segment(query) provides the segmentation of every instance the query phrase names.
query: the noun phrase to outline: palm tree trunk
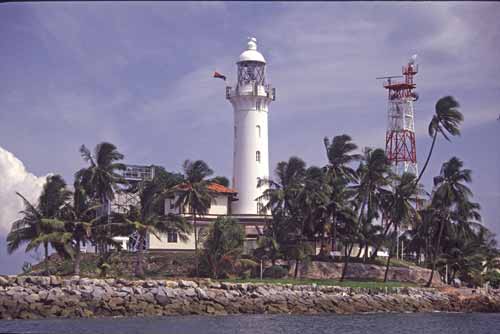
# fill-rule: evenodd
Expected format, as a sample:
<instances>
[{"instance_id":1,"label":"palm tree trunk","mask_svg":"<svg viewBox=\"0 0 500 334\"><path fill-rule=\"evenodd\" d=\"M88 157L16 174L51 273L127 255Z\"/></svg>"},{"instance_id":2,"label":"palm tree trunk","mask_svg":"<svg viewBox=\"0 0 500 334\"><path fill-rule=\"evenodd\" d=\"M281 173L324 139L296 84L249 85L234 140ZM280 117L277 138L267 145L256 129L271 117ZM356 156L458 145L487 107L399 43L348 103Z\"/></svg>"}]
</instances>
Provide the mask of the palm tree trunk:
<instances>
[{"instance_id":1,"label":"palm tree trunk","mask_svg":"<svg viewBox=\"0 0 500 334\"><path fill-rule=\"evenodd\" d=\"M75 252L74 269L74 274L78 276L80 275L80 266L81 258L80 245L80 241L81 240L77 239Z\"/></svg>"},{"instance_id":2,"label":"palm tree trunk","mask_svg":"<svg viewBox=\"0 0 500 334\"><path fill-rule=\"evenodd\" d=\"M432 282L435 270L436 264L437 255L440 250L440 244L444 227L444 222L440 221L440 224L438 238L436 242L436 247L435 247L432 261L432 265L431 274L429 278L429 280L426 285L426 287L430 287L432 284Z\"/></svg>"},{"instance_id":3,"label":"palm tree trunk","mask_svg":"<svg viewBox=\"0 0 500 334\"><path fill-rule=\"evenodd\" d=\"M430 149L425 163L416 181L415 180L415 185L416 187L419 183L427 167L434 148L437 136L437 131L435 131Z\"/></svg>"},{"instance_id":4,"label":"palm tree trunk","mask_svg":"<svg viewBox=\"0 0 500 334\"><path fill-rule=\"evenodd\" d=\"M359 243L359 247L358 252L356 256L356 258L360 258L364 247L364 244L363 243Z\"/></svg>"},{"instance_id":5,"label":"palm tree trunk","mask_svg":"<svg viewBox=\"0 0 500 334\"><path fill-rule=\"evenodd\" d=\"M49 271L49 267L48 250L48 243L46 242L44 242L44 247L45 265L45 275L50 275Z\"/></svg>"},{"instance_id":6,"label":"palm tree trunk","mask_svg":"<svg viewBox=\"0 0 500 334\"><path fill-rule=\"evenodd\" d=\"M144 255L143 242L145 238L143 232L139 233L138 243L137 258L136 267L136 271L135 273L137 277L144 277L144 267L143 269Z\"/></svg>"},{"instance_id":7,"label":"palm tree trunk","mask_svg":"<svg viewBox=\"0 0 500 334\"><path fill-rule=\"evenodd\" d=\"M386 264L386 268L384 276L384 282L387 282L388 272L390 267L390 263L393 251L394 246L391 246L388 253L388 258Z\"/></svg>"},{"instance_id":8,"label":"palm tree trunk","mask_svg":"<svg viewBox=\"0 0 500 334\"><path fill-rule=\"evenodd\" d=\"M347 268L348 266L349 260L352 250L354 243L352 243L348 248L347 244L344 250L344 264L341 276L340 281L343 281L347 272Z\"/></svg>"},{"instance_id":9,"label":"palm tree trunk","mask_svg":"<svg viewBox=\"0 0 500 334\"><path fill-rule=\"evenodd\" d=\"M196 215L197 214L193 213L194 232L195 238L195 259L196 273L196 277L199 277L199 267L198 248L198 239L197 222Z\"/></svg>"},{"instance_id":10,"label":"palm tree trunk","mask_svg":"<svg viewBox=\"0 0 500 334\"><path fill-rule=\"evenodd\" d=\"M298 255L296 258L295 266L294 275L294 279L297 279L298 275L298 269L300 261Z\"/></svg>"}]
</instances>

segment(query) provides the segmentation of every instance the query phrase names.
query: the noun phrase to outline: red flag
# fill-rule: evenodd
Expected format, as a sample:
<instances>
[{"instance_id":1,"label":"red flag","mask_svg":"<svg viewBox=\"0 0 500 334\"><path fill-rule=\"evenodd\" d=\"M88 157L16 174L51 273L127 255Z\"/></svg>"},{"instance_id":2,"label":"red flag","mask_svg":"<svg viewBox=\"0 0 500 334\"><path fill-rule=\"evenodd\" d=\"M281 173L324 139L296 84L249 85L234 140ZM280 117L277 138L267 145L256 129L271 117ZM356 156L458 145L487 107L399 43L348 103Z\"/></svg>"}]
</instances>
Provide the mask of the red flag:
<instances>
[{"instance_id":1,"label":"red flag","mask_svg":"<svg viewBox=\"0 0 500 334\"><path fill-rule=\"evenodd\" d=\"M224 80L225 82L226 80L226 76L225 76L221 74L216 71L215 71L213 75L214 78L220 78Z\"/></svg>"}]
</instances>

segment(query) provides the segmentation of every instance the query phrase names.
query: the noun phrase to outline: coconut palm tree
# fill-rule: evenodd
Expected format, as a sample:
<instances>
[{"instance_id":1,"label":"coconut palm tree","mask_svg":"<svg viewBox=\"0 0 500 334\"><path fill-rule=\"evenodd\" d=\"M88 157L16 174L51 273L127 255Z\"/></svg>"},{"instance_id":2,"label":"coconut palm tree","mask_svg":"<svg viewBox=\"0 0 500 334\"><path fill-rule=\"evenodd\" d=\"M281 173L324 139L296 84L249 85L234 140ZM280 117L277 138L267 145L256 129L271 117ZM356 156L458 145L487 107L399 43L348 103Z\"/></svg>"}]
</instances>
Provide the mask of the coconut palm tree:
<instances>
[{"instance_id":1,"label":"coconut palm tree","mask_svg":"<svg viewBox=\"0 0 500 334\"><path fill-rule=\"evenodd\" d=\"M435 144L438 134L441 134L446 140L450 141L450 135L455 136L460 135L460 125L464 118L461 112L458 109L460 104L451 96L447 96L438 100L435 107L435 113L429 125L428 130L429 136L432 137L432 143L427 157L423 167L420 172L415 184L419 183L429 163Z\"/></svg>"},{"instance_id":2,"label":"coconut palm tree","mask_svg":"<svg viewBox=\"0 0 500 334\"><path fill-rule=\"evenodd\" d=\"M436 260L441 250L441 242L445 226L450 224L453 216L453 209L464 205L468 206L472 193L466 184L471 182L471 170L467 169L463 169L463 161L453 156L451 159L443 164L439 176L434 178L434 187L431 204L435 209L435 213L439 224L432 262L431 273L427 286L431 286L436 264Z\"/></svg>"},{"instance_id":3,"label":"coconut palm tree","mask_svg":"<svg viewBox=\"0 0 500 334\"><path fill-rule=\"evenodd\" d=\"M110 215L110 203L115 199L115 192L119 190L119 184L125 184L126 182L122 176L116 171L125 170L125 164L118 162L125 157L117 149L115 145L107 142L102 142L95 147L93 155L85 145L80 146L80 152L82 157L90 166L81 169L75 174L75 178L83 188L88 196L102 204L97 216L104 217ZM106 242L110 240L109 231L109 227L99 226L109 222L108 219L96 219L94 226L95 233L94 237L98 251L104 254Z\"/></svg>"},{"instance_id":4,"label":"coconut palm tree","mask_svg":"<svg viewBox=\"0 0 500 334\"><path fill-rule=\"evenodd\" d=\"M63 225L55 222L53 220L60 217L62 209L71 196L71 192L66 189L66 183L60 175L50 175L46 179L42 192L39 197L37 205L33 205L23 196L19 193L16 194L24 201L24 208L21 212L22 218L14 222L7 237L7 248L9 254L13 252L23 244L27 242L26 252L36 249L43 244L45 261L45 272L49 272L48 262L49 250L49 245L55 245L58 241L54 232L62 230Z\"/></svg>"},{"instance_id":5,"label":"coconut palm tree","mask_svg":"<svg viewBox=\"0 0 500 334\"><path fill-rule=\"evenodd\" d=\"M207 238L204 243L204 253L209 265L212 277L217 279L224 273L224 269L232 267L238 260L243 251L243 246L245 235L243 227L234 219L227 217L218 217L215 221L209 228Z\"/></svg>"},{"instance_id":6,"label":"coconut palm tree","mask_svg":"<svg viewBox=\"0 0 500 334\"><path fill-rule=\"evenodd\" d=\"M115 145L107 142L102 142L95 147L94 154L83 144L80 148L81 157L90 165L86 168L80 169L75 175L75 179L79 182L89 196L97 200L102 204L101 215L105 215L109 214L109 204L115 197L115 192L119 190L118 185L127 183L117 171L126 169L125 164L118 162L124 158L123 154L119 153Z\"/></svg>"},{"instance_id":7,"label":"coconut palm tree","mask_svg":"<svg viewBox=\"0 0 500 334\"><path fill-rule=\"evenodd\" d=\"M257 188L265 185L269 186L257 200L266 203L262 210L269 211L274 215L279 213L288 216L292 216L299 214L298 206L296 200L304 185L306 174L306 165L304 161L297 157L293 156L287 161L282 161L277 164L275 171L276 180L262 178L258 180Z\"/></svg>"},{"instance_id":8,"label":"coconut palm tree","mask_svg":"<svg viewBox=\"0 0 500 334\"><path fill-rule=\"evenodd\" d=\"M335 250L335 243L337 228L336 211L341 209L342 203L344 203L343 198L338 194L344 194L347 183L356 181L357 177L357 172L349 165L361 158L359 154L351 153L357 149L357 145L353 143L350 136L344 134L339 136L335 136L331 142L325 136L324 141L328 162L324 169L326 170L328 181L332 190L331 193L330 204L328 207L331 220L329 224L325 224L325 232L329 231L331 242L331 249ZM320 254L325 255L327 249L322 246Z\"/></svg>"},{"instance_id":9,"label":"coconut palm tree","mask_svg":"<svg viewBox=\"0 0 500 334\"><path fill-rule=\"evenodd\" d=\"M75 179L74 186L73 199L72 203L63 207L61 216L64 221L64 232L70 234L70 244L71 254L73 258L73 271L75 275L80 275L81 253L81 246L92 240L92 225L96 220L95 215L95 211L99 209L100 205L92 201L87 195L82 185ZM61 240L65 237L61 235Z\"/></svg>"},{"instance_id":10,"label":"coconut palm tree","mask_svg":"<svg viewBox=\"0 0 500 334\"><path fill-rule=\"evenodd\" d=\"M393 190L386 195L387 197L385 201L390 209L386 214L386 216L391 222L396 233L396 238L401 226L407 227L418 222L420 218L416 209L415 206L418 196L424 193L421 186L414 187L415 178L414 174L405 172L400 176L393 176L395 183ZM393 246L389 247L389 251L384 278L384 282L387 281L388 270L389 270Z\"/></svg>"},{"instance_id":11,"label":"coconut palm tree","mask_svg":"<svg viewBox=\"0 0 500 334\"><path fill-rule=\"evenodd\" d=\"M213 194L209 191L208 186L211 182L207 179L213 174L213 170L202 160L198 160L194 161L186 160L183 165L184 179L183 183L176 187L175 191L178 195L175 205L180 208L188 208L190 214L192 214L193 219L195 242L196 264L196 275L199 276L198 245L198 239L197 218L207 213L213 200Z\"/></svg>"},{"instance_id":12,"label":"coconut palm tree","mask_svg":"<svg viewBox=\"0 0 500 334\"><path fill-rule=\"evenodd\" d=\"M359 211L358 216L358 224L360 231L368 231L368 228L362 228L362 224L372 225L374 219L378 219L382 211L383 199L389 192L388 188L392 181L392 174L390 162L382 149L374 149L366 148L362 159L357 171L359 178L359 183L352 187L356 193L355 198L358 204ZM378 246L373 254L374 255L378 252ZM363 240L367 240L369 236L364 236ZM387 226L384 235L387 233ZM363 247L362 243L359 248Z\"/></svg>"},{"instance_id":13,"label":"coconut palm tree","mask_svg":"<svg viewBox=\"0 0 500 334\"><path fill-rule=\"evenodd\" d=\"M164 186L170 182L164 179L162 173L157 173L151 181L146 180L139 183L137 193L139 200L138 205L131 207L129 213L125 216L121 215L121 222L125 223L131 230L130 232L137 232L138 236L138 243L136 267L135 274L139 277L144 277L144 251L143 244L148 236L152 235L160 240L162 235L169 232L175 232L181 241L188 241L188 236L191 231L191 227L182 216L171 213L166 214L162 211L162 207L161 203L164 203L166 195L168 191Z\"/></svg>"}]
</instances>

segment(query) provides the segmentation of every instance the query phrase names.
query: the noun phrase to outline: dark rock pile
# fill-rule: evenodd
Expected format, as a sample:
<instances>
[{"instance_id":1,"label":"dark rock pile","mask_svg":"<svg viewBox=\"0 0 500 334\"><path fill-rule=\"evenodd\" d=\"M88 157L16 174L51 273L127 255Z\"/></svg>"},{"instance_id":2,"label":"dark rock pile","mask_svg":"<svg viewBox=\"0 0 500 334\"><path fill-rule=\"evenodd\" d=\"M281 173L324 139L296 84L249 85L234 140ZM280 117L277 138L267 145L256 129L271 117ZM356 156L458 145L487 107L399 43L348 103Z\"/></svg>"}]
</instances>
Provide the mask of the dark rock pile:
<instances>
[{"instance_id":1,"label":"dark rock pile","mask_svg":"<svg viewBox=\"0 0 500 334\"><path fill-rule=\"evenodd\" d=\"M217 282L206 280L190 281L140 280L72 278L64 279L54 276L9 276L0 278L0 319L30 319L54 317L134 316L148 316L202 314L218 315L244 313L280 313L303 314L336 313L343 314L373 312L426 312L437 311L496 312L500 311L500 293L495 291L485 294L475 294L465 295L461 293L420 288L384 288L374 289L308 285L248 284Z\"/></svg>"}]
</instances>

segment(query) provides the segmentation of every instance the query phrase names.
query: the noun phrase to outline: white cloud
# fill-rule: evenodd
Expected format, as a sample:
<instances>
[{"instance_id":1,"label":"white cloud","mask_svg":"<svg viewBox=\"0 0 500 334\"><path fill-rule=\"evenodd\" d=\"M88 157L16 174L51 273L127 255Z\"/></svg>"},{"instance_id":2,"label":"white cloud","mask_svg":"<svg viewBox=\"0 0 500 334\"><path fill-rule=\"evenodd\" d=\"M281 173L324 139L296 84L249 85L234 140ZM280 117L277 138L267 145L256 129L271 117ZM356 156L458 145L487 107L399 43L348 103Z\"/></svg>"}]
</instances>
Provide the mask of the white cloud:
<instances>
[{"instance_id":1,"label":"white cloud","mask_svg":"<svg viewBox=\"0 0 500 334\"><path fill-rule=\"evenodd\" d=\"M0 232L0 236L6 235L9 231L12 222L19 218L19 211L23 209L23 202L16 194L17 191L27 198L32 203L36 202L39 195L45 182L45 177L39 177L32 174L27 171L23 163L10 152L0 147Z\"/></svg>"}]
</instances>

